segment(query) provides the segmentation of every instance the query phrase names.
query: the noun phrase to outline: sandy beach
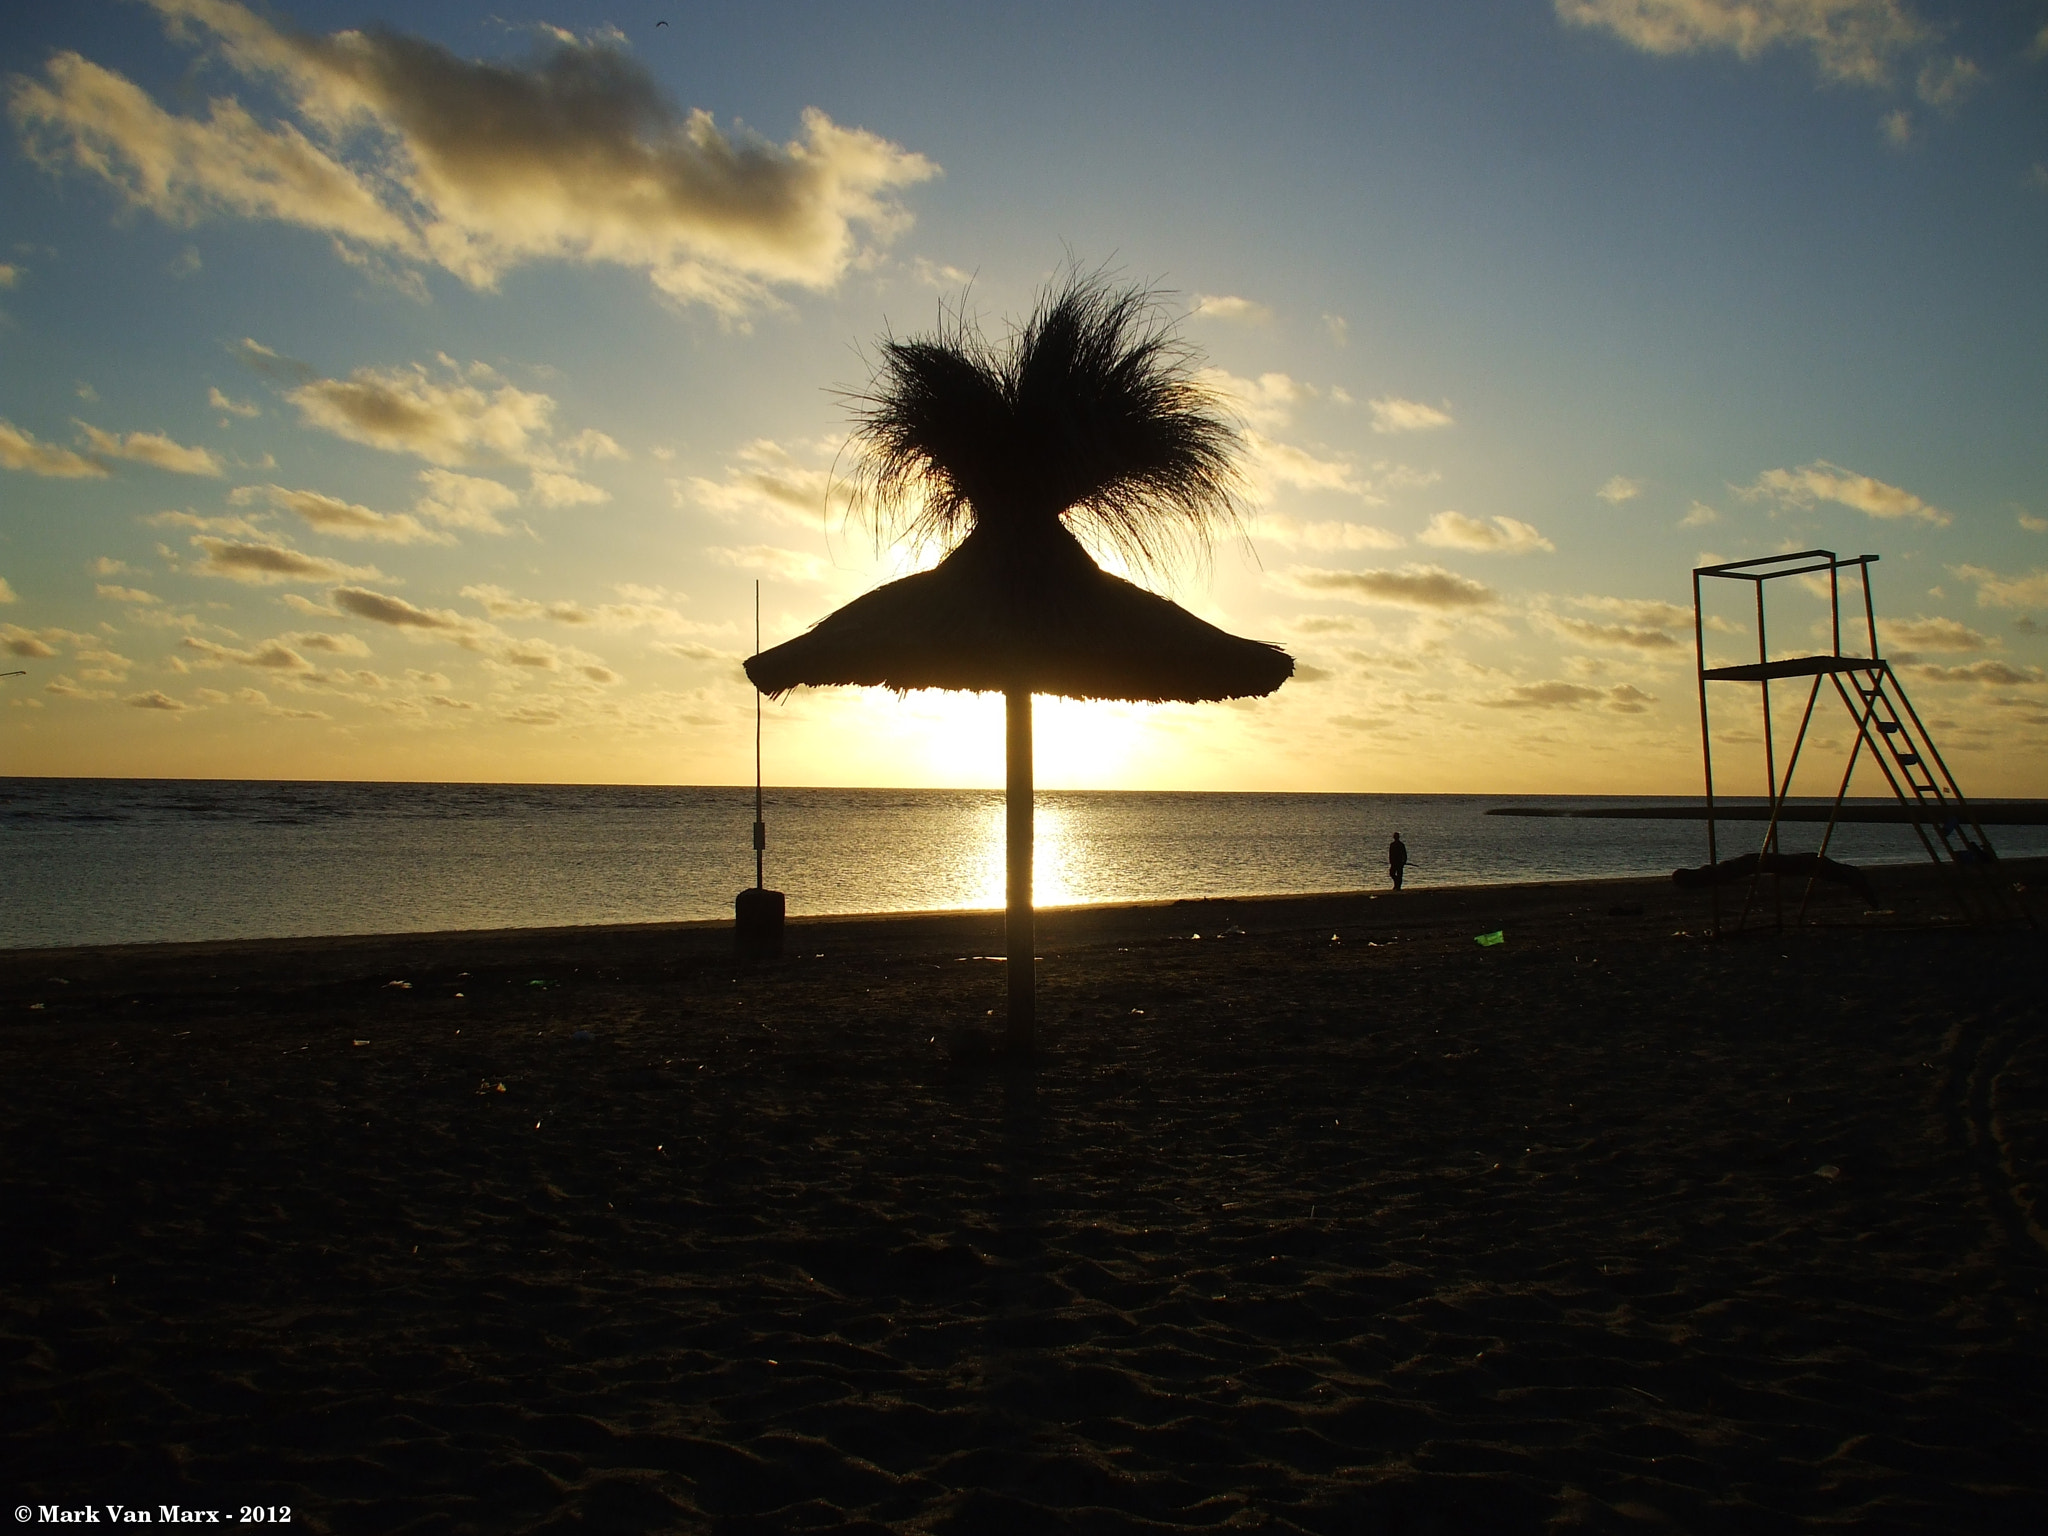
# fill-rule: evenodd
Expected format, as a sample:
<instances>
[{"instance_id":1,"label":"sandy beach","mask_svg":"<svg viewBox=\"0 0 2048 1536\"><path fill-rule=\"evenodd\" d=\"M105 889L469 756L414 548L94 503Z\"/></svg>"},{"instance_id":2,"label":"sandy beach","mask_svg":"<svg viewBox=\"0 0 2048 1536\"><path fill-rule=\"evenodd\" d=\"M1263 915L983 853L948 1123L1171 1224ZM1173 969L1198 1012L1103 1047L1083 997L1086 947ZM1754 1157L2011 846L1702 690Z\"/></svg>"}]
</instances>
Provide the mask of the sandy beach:
<instances>
[{"instance_id":1,"label":"sandy beach","mask_svg":"<svg viewBox=\"0 0 2048 1536\"><path fill-rule=\"evenodd\" d=\"M1812 928L1708 941L1705 894L1636 881L1070 910L1041 916L1043 1050L1024 1063L985 1050L1003 990L995 914L800 921L781 964L739 968L719 927L643 927L0 953L0 1336L5 1484L17 1504L280 1507L312 1531L2027 1531L2048 1530L2048 968L2039 934L1929 924L1903 876L1893 917L1827 892Z\"/></svg>"}]
</instances>

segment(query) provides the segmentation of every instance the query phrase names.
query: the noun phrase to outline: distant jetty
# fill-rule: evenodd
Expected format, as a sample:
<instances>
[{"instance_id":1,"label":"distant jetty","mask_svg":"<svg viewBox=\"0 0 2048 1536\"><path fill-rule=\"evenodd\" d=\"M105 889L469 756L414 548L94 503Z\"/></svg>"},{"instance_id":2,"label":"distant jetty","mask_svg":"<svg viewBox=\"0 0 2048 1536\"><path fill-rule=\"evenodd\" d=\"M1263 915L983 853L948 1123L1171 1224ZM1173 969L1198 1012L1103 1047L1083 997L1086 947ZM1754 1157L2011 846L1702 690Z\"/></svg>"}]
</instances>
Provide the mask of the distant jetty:
<instances>
[{"instance_id":1,"label":"distant jetty","mask_svg":"<svg viewBox=\"0 0 2048 1536\"><path fill-rule=\"evenodd\" d=\"M1545 818L1707 820L1707 806L1702 802L1688 805L1602 806L1575 808L1513 806L1489 809L1486 815ZM1896 802L1843 804L1838 813L1832 802L1804 802L1782 806L1777 814L1780 822L1805 822L1886 823L1902 824L1928 819L1925 812L1917 818ZM2048 801L2036 800L1971 801L1970 808L1977 823L1986 826L2048 826ZM1718 821L1769 821L1772 809L1765 803L1716 804L1713 814Z\"/></svg>"}]
</instances>

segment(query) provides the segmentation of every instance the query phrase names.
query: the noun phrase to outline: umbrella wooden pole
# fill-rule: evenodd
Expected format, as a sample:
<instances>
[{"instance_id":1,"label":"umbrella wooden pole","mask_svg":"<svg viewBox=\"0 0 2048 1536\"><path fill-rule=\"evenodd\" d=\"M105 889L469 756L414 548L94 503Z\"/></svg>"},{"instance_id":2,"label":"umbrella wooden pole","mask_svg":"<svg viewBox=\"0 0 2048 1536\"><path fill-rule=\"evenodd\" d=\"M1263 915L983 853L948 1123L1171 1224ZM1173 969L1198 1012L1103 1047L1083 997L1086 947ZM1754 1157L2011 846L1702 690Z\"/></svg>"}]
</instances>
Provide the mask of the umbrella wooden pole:
<instances>
[{"instance_id":1,"label":"umbrella wooden pole","mask_svg":"<svg viewBox=\"0 0 2048 1536\"><path fill-rule=\"evenodd\" d=\"M1027 687L1006 690L1007 738L1006 824L1007 840L1007 942L1008 1038L1012 1046L1030 1048L1034 1032L1034 959L1035 943L1033 897L1034 807L1032 720L1032 694Z\"/></svg>"}]
</instances>

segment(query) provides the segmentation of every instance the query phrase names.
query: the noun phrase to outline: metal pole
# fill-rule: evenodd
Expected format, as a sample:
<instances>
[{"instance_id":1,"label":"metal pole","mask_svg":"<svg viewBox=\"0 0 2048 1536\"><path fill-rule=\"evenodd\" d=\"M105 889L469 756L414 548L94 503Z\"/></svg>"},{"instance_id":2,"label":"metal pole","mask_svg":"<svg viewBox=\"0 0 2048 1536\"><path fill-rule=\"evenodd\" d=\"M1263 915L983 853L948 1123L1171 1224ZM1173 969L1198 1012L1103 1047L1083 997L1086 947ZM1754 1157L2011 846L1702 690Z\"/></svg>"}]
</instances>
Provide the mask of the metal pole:
<instances>
[{"instance_id":1,"label":"metal pole","mask_svg":"<svg viewBox=\"0 0 2048 1536\"><path fill-rule=\"evenodd\" d=\"M1715 805L1703 635L1702 594L1700 572L1696 569L1693 573L1693 589L1695 612L1696 655L1705 785L1710 877L1717 862ZM1709 882L1713 929L1717 937L1720 931L1718 882L1710 878Z\"/></svg>"},{"instance_id":2,"label":"metal pole","mask_svg":"<svg viewBox=\"0 0 2048 1536\"><path fill-rule=\"evenodd\" d=\"M1032 725L1032 693L1027 685L1006 690L1007 740L1006 827L1007 841L1007 903L1006 924L1008 1012L1008 1042L1012 1048L1030 1049L1034 1033L1034 970L1035 930L1033 900L1034 804Z\"/></svg>"},{"instance_id":3,"label":"metal pole","mask_svg":"<svg viewBox=\"0 0 2048 1536\"><path fill-rule=\"evenodd\" d=\"M766 843L762 785L762 694L757 686L756 714L756 796L753 838L757 870L756 890L764 888L764 857ZM755 581L755 655L760 654L760 581Z\"/></svg>"},{"instance_id":4,"label":"metal pole","mask_svg":"<svg viewBox=\"0 0 2048 1536\"><path fill-rule=\"evenodd\" d=\"M1829 579L1833 654L1839 658L1841 652L1839 604L1839 561L1831 554L1829 570Z\"/></svg>"}]
</instances>

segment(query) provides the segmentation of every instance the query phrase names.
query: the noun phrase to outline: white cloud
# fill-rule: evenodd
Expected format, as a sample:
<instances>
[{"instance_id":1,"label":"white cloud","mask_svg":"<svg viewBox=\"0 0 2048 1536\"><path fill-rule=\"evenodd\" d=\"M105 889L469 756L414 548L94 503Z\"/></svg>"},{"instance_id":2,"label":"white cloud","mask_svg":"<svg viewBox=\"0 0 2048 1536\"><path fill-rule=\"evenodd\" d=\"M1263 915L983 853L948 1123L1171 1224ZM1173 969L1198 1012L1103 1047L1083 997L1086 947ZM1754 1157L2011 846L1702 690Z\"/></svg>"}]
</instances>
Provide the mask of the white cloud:
<instances>
[{"instance_id":1,"label":"white cloud","mask_svg":"<svg viewBox=\"0 0 2048 1536\"><path fill-rule=\"evenodd\" d=\"M1274 316L1269 306L1239 296L1196 294L1192 314L1201 318L1260 325L1268 324Z\"/></svg>"},{"instance_id":2,"label":"white cloud","mask_svg":"<svg viewBox=\"0 0 2048 1536\"><path fill-rule=\"evenodd\" d=\"M1605 482L1594 494L1612 505L1617 505L1640 496L1644 488L1644 482L1617 473Z\"/></svg>"},{"instance_id":3,"label":"white cloud","mask_svg":"<svg viewBox=\"0 0 2048 1536\"><path fill-rule=\"evenodd\" d=\"M1950 568L1958 578L1972 582L1978 587L1979 606L2014 607L2048 607L2048 568L2038 568L2025 576L2007 577L1980 567L1965 565Z\"/></svg>"},{"instance_id":4,"label":"white cloud","mask_svg":"<svg viewBox=\"0 0 2048 1536\"><path fill-rule=\"evenodd\" d=\"M291 511L317 531L341 538L403 544L424 542L445 544L454 542L451 536L427 528L410 514L387 514L314 491L289 489L273 484L237 488L231 499L239 504L260 495L280 509Z\"/></svg>"},{"instance_id":5,"label":"white cloud","mask_svg":"<svg viewBox=\"0 0 2048 1536\"><path fill-rule=\"evenodd\" d=\"M10 656L32 659L47 659L60 654L46 639L29 630L13 624L0 624L0 647Z\"/></svg>"},{"instance_id":6,"label":"white cloud","mask_svg":"<svg viewBox=\"0 0 2048 1536\"><path fill-rule=\"evenodd\" d=\"M1954 620L1944 617L1918 616L1901 620L1878 620L1879 632L1886 644L1917 651L1974 651L1990 647L1993 643L1988 637Z\"/></svg>"},{"instance_id":7,"label":"white cloud","mask_svg":"<svg viewBox=\"0 0 2048 1536\"><path fill-rule=\"evenodd\" d=\"M1931 663L1916 665L1913 669L1916 675L1930 681L1947 684L1975 684L1988 687L2041 686L2048 683L2048 673L2035 666L2017 667L1998 661L1987 660L1954 667L1946 667Z\"/></svg>"},{"instance_id":8,"label":"white cloud","mask_svg":"<svg viewBox=\"0 0 2048 1536\"><path fill-rule=\"evenodd\" d=\"M797 551L766 545L753 545L744 547L710 547L705 552L719 563L762 573L782 580L801 583L821 582L832 576L831 568L820 558Z\"/></svg>"},{"instance_id":9,"label":"white cloud","mask_svg":"<svg viewBox=\"0 0 2048 1536\"><path fill-rule=\"evenodd\" d=\"M1614 713L1643 713L1648 704L1656 702L1655 697L1625 683L1604 688L1561 680L1551 680L1511 687L1502 694L1479 701L1484 707L1504 709L1576 709L1585 704L1599 704Z\"/></svg>"},{"instance_id":10,"label":"white cloud","mask_svg":"<svg viewBox=\"0 0 2048 1536\"><path fill-rule=\"evenodd\" d=\"M1290 549L1301 548L1318 551L1389 549L1402 547L1406 542L1399 534L1376 526L1339 520L1303 521L1275 513L1263 513L1254 520L1248 530L1252 537L1269 541Z\"/></svg>"},{"instance_id":11,"label":"white cloud","mask_svg":"<svg viewBox=\"0 0 2048 1536\"><path fill-rule=\"evenodd\" d=\"M1710 525L1718 521L1720 515L1716 509L1695 499L1677 526L1688 528Z\"/></svg>"},{"instance_id":12,"label":"white cloud","mask_svg":"<svg viewBox=\"0 0 2048 1536\"><path fill-rule=\"evenodd\" d=\"M18 601L18 596L4 577L0 577L0 604L10 604Z\"/></svg>"},{"instance_id":13,"label":"white cloud","mask_svg":"<svg viewBox=\"0 0 2048 1536\"><path fill-rule=\"evenodd\" d=\"M329 596L338 610L370 621L404 629L455 635L472 636L487 632L488 627L453 611L424 609L391 595L357 587L343 586L334 589Z\"/></svg>"},{"instance_id":14,"label":"white cloud","mask_svg":"<svg viewBox=\"0 0 2048 1536\"><path fill-rule=\"evenodd\" d=\"M487 364L475 363L464 369L444 357L438 375L420 365L390 370L359 368L346 380L315 378L288 392L306 422L343 438L393 453L408 453L438 465L453 467L485 460L530 465L549 438L555 400L543 393L522 390L501 380ZM552 453L544 467L557 467Z\"/></svg>"},{"instance_id":15,"label":"white cloud","mask_svg":"<svg viewBox=\"0 0 2048 1536\"><path fill-rule=\"evenodd\" d=\"M1447 427L1454 424L1447 402L1442 408L1403 398L1387 396L1372 399L1369 404L1373 417L1373 431L1381 433L1412 432Z\"/></svg>"},{"instance_id":16,"label":"white cloud","mask_svg":"<svg viewBox=\"0 0 2048 1536\"><path fill-rule=\"evenodd\" d=\"M1937 57L1928 59L1920 70L1916 83L1916 93L1922 101L1935 108L1948 108L1957 105L1982 83L1983 71L1971 60L1957 54L1945 58Z\"/></svg>"},{"instance_id":17,"label":"white cloud","mask_svg":"<svg viewBox=\"0 0 2048 1536\"><path fill-rule=\"evenodd\" d=\"M497 515L519 504L518 493L497 481L441 469L421 470L419 478L427 489L413 507L416 514L448 526L502 535L509 531Z\"/></svg>"},{"instance_id":18,"label":"white cloud","mask_svg":"<svg viewBox=\"0 0 2048 1536\"><path fill-rule=\"evenodd\" d=\"M357 568L273 543L239 542L206 535L194 535L190 542L204 553L206 559L194 568L199 574L218 576L249 584L266 584L376 578L380 574L372 568Z\"/></svg>"},{"instance_id":19,"label":"white cloud","mask_svg":"<svg viewBox=\"0 0 2048 1536\"><path fill-rule=\"evenodd\" d=\"M1437 547L1482 552L1521 554L1539 551L1555 552L1555 545L1530 524L1510 517L1496 516L1489 522L1468 517L1456 511L1446 510L1435 515L1419 537L1420 542Z\"/></svg>"},{"instance_id":20,"label":"white cloud","mask_svg":"<svg viewBox=\"0 0 2048 1536\"><path fill-rule=\"evenodd\" d=\"M1441 611L1473 610L1497 605L1499 595L1483 584L1434 565L1408 565L1396 570L1341 571L1299 567L1277 578L1279 584L1304 595L1341 598L1362 603Z\"/></svg>"},{"instance_id":21,"label":"white cloud","mask_svg":"<svg viewBox=\"0 0 2048 1536\"><path fill-rule=\"evenodd\" d=\"M1321 316L1324 327L1336 345L1341 348L1349 345L1349 328L1348 321L1344 316L1333 313L1326 313Z\"/></svg>"},{"instance_id":22,"label":"white cloud","mask_svg":"<svg viewBox=\"0 0 2048 1536\"><path fill-rule=\"evenodd\" d=\"M182 225L216 213L287 223L332 235L344 257L439 266L473 287L490 290L510 267L539 259L614 264L645 272L661 293L737 316L770 301L776 287L824 289L910 223L897 193L938 173L926 158L807 109L799 139L778 145L673 106L653 76L606 36L586 41L556 30L528 62L470 62L427 40L377 28L319 37L280 30L233 0L150 0L175 38L211 43L241 77L283 96L289 116L265 123L230 95L211 99L205 118L167 113L131 81L70 51L55 54L41 78L15 77L8 107L29 152L42 166L100 177L135 206Z\"/></svg>"},{"instance_id":23,"label":"white cloud","mask_svg":"<svg viewBox=\"0 0 2048 1536\"><path fill-rule=\"evenodd\" d=\"M612 499L609 492L567 473L535 469L531 474L531 490L534 500L541 505L549 507L601 504Z\"/></svg>"},{"instance_id":24,"label":"white cloud","mask_svg":"<svg viewBox=\"0 0 2048 1536\"><path fill-rule=\"evenodd\" d=\"M461 595L475 601L494 618L546 618L568 624L585 624L593 622L596 616L589 610L576 603L565 601L543 603L537 600L521 598L502 587L486 584L462 587Z\"/></svg>"},{"instance_id":25,"label":"white cloud","mask_svg":"<svg viewBox=\"0 0 2048 1536\"><path fill-rule=\"evenodd\" d=\"M228 396L217 387L209 387L208 402L213 408L244 419L252 419L261 415L261 407L255 403L239 401Z\"/></svg>"},{"instance_id":26,"label":"white cloud","mask_svg":"<svg viewBox=\"0 0 2048 1536\"><path fill-rule=\"evenodd\" d=\"M0 417L0 465L8 469L52 478L99 478L108 475L105 467L70 450L40 441L32 435Z\"/></svg>"},{"instance_id":27,"label":"white cloud","mask_svg":"<svg viewBox=\"0 0 2048 1536\"><path fill-rule=\"evenodd\" d=\"M1752 486L1736 490L1744 499L1772 499L1783 505L1807 507L1818 501L1834 502L1883 520L1909 518L1940 527L1952 523L1952 516L1908 491L1822 460L1794 469L1766 470Z\"/></svg>"},{"instance_id":28,"label":"white cloud","mask_svg":"<svg viewBox=\"0 0 2048 1536\"><path fill-rule=\"evenodd\" d=\"M756 439L741 449L736 464L728 465L721 481L692 476L678 493L723 520L753 519L799 527L818 527L830 512L845 513L848 502L844 482L836 483L826 465L804 463L791 450L772 440ZM828 456L830 445L816 445Z\"/></svg>"},{"instance_id":29,"label":"white cloud","mask_svg":"<svg viewBox=\"0 0 2048 1536\"><path fill-rule=\"evenodd\" d=\"M12 289L18 286L23 270L17 265L5 263L0 263L0 289Z\"/></svg>"},{"instance_id":30,"label":"white cloud","mask_svg":"<svg viewBox=\"0 0 2048 1536\"><path fill-rule=\"evenodd\" d=\"M180 641L182 646L201 655L212 665L235 664L256 669L281 672L302 673L313 671L313 665L281 639L264 640L248 648L233 648L200 637L187 635Z\"/></svg>"},{"instance_id":31,"label":"white cloud","mask_svg":"<svg viewBox=\"0 0 2048 1536\"><path fill-rule=\"evenodd\" d=\"M158 689L132 695L122 701L127 705L143 709L168 712L182 712L194 707L166 694Z\"/></svg>"},{"instance_id":32,"label":"white cloud","mask_svg":"<svg viewBox=\"0 0 2048 1536\"><path fill-rule=\"evenodd\" d=\"M1370 484L1360 478L1356 466L1347 458L1324 458L1304 448L1251 432L1246 438L1245 468L1257 500L1270 500L1276 488L1284 487L1307 491L1329 491L1354 496L1370 504L1383 504L1384 498L1376 494Z\"/></svg>"},{"instance_id":33,"label":"white cloud","mask_svg":"<svg viewBox=\"0 0 2048 1536\"><path fill-rule=\"evenodd\" d=\"M1903 108L1896 108L1882 115L1879 121L1880 130L1887 144L1894 149L1903 150L1910 145L1914 136L1914 124L1910 112Z\"/></svg>"},{"instance_id":34,"label":"white cloud","mask_svg":"<svg viewBox=\"0 0 2048 1536\"><path fill-rule=\"evenodd\" d=\"M1198 381L1235 408L1253 428L1264 431L1277 431L1288 423L1296 406L1315 397L1315 389L1282 372L1268 372L1255 379L1238 376L1220 368L1209 367L1199 370Z\"/></svg>"},{"instance_id":35,"label":"white cloud","mask_svg":"<svg viewBox=\"0 0 2048 1536\"><path fill-rule=\"evenodd\" d=\"M1903 0L1553 0L1557 14L1566 24L1606 29L1638 49L1661 56L1724 48L1747 60L1779 45L1808 48L1825 78L1868 85L1884 84L1894 57L1925 42L1930 32Z\"/></svg>"},{"instance_id":36,"label":"white cloud","mask_svg":"<svg viewBox=\"0 0 2048 1536\"><path fill-rule=\"evenodd\" d=\"M114 584L101 583L96 585L96 594L101 600L137 605L153 605L161 600L145 590Z\"/></svg>"},{"instance_id":37,"label":"white cloud","mask_svg":"<svg viewBox=\"0 0 2048 1536\"><path fill-rule=\"evenodd\" d=\"M201 447L184 447L161 433L130 432L124 436L103 431L85 422L74 422L93 451L101 456L131 460L173 473L217 477L224 473L220 461L211 451Z\"/></svg>"}]
</instances>

